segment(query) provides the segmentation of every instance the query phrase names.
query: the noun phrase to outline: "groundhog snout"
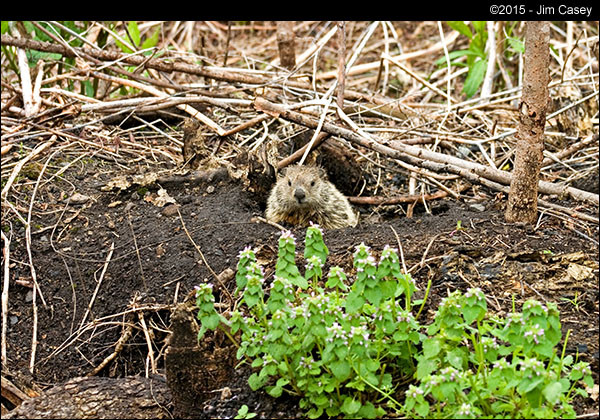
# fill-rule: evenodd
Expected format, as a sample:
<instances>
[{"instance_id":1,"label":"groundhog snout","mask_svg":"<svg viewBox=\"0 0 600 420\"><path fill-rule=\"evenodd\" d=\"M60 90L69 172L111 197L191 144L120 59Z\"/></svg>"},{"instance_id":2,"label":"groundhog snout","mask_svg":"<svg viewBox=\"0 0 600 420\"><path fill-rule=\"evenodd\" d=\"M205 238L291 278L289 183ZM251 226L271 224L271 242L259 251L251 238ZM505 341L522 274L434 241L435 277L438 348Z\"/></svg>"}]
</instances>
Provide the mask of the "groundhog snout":
<instances>
[{"instance_id":1,"label":"groundhog snout","mask_svg":"<svg viewBox=\"0 0 600 420\"><path fill-rule=\"evenodd\" d=\"M301 203L305 200L306 196L304 189L300 188L296 188L294 192L294 196L299 203Z\"/></svg>"}]
</instances>

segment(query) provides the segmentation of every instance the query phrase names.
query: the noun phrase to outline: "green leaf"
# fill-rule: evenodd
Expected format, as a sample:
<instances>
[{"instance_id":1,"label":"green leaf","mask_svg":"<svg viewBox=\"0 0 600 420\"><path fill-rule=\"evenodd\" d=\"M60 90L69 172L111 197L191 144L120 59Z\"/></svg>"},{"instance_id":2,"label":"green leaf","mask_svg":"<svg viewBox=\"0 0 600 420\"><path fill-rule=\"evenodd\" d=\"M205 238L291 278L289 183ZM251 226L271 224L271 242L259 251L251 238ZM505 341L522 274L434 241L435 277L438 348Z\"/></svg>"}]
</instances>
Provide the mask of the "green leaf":
<instances>
[{"instance_id":1,"label":"green leaf","mask_svg":"<svg viewBox=\"0 0 600 420\"><path fill-rule=\"evenodd\" d=\"M301 275L297 275L290 278L289 279L291 284L301 288L301 289L305 289L308 287L308 283L306 279L302 276Z\"/></svg>"},{"instance_id":2,"label":"green leaf","mask_svg":"<svg viewBox=\"0 0 600 420\"><path fill-rule=\"evenodd\" d=\"M322 416L323 412L323 408L321 407L314 408L313 406L307 413L308 418L313 419L319 418Z\"/></svg>"},{"instance_id":3,"label":"green leaf","mask_svg":"<svg viewBox=\"0 0 600 420\"><path fill-rule=\"evenodd\" d=\"M466 94L467 98L472 97L476 92L482 83L487 65L487 60L482 59L475 62L469 71L462 91Z\"/></svg>"},{"instance_id":4,"label":"green leaf","mask_svg":"<svg viewBox=\"0 0 600 420\"><path fill-rule=\"evenodd\" d=\"M246 303L248 307L252 307L258 304L260 297L256 295L246 294L244 296L244 302Z\"/></svg>"},{"instance_id":5,"label":"green leaf","mask_svg":"<svg viewBox=\"0 0 600 420\"><path fill-rule=\"evenodd\" d=\"M335 377L340 381L344 381L350 376L351 370L350 364L345 360L340 360L333 362L330 366L331 370Z\"/></svg>"},{"instance_id":6,"label":"green leaf","mask_svg":"<svg viewBox=\"0 0 600 420\"><path fill-rule=\"evenodd\" d=\"M273 397L276 398L280 397L282 394L283 388L282 388L278 386L274 386L270 387L267 387L267 393Z\"/></svg>"},{"instance_id":7,"label":"green leaf","mask_svg":"<svg viewBox=\"0 0 600 420\"><path fill-rule=\"evenodd\" d=\"M456 348L446 353L446 359L451 365L457 369L461 370L465 368L467 362L467 358L465 353L462 348Z\"/></svg>"},{"instance_id":8,"label":"green leaf","mask_svg":"<svg viewBox=\"0 0 600 420\"><path fill-rule=\"evenodd\" d=\"M453 29L466 36L470 39L474 36L473 35L469 27L462 21L447 21L448 25Z\"/></svg>"},{"instance_id":9,"label":"green leaf","mask_svg":"<svg viewBox=\"0 0 600 420\"><path fill-rule=\"evenodd\" d=\"M517 388L517 391L522 395L529 393L537 387L544 381L544 377L536 377L531 379L527 378L523 379L519 384Z\"/></svg>"},{"instance_id":10,"label":"green leaf","mask_svg":"<svg viewBox=\"0 0 600 420\"><path fill-rule=\"evenodd\" d=\"M130 21L127 28L128 32L137 48L140 44L140 40L141 40L140 36L140 32L136 21Z\"/></svg>"},{"instance_id":11,"label":"green leaf","mask_svg":"<svg viewBox=\"0 0 600 420\"><path fill-rule=\"evenodd\" d=\"M251 389L254 391L258 390L260 388L268 381L269 377L267 376L259 376L255 371L248 379L248 383Z\"/></svg>"},{"instance_id":12,"label":"green leaf","mask_svg":"<svg viewBox=\"0 0 600 420\"><path fill-rule=\"evenodd\" d=\"M430 359L437 355L440 352L441 348L441 340L440 340L436 338L427 338L423 343L423 353L425 357Z\"/></svg>"},{"instance_id":13,"label":"green leaf","mask_svg":"<svg viewBox=\"0 0 600 420\"><path fill-rule=\"evenodd\" d=\"M525 47L524 42L516 38L509 37L507 40L509 44L509 46L517 52L520 53L524 53Z\"/></svg>"},{"instance_id":14,"label":"green leaf","mask_svg":"<svg viewBox=\"0 0 600 420\"><path fill-rule=\"evenodd\" d=\"M4 34L7 32L8 32L9 26L8 21L1 21L1 33Z\"/></svg>"},{"instance_id":15,"label":"green leaf","mask_svg":"<svg viewBox=\"0 0 600 420\"><path fill-rule=\"evenodd\" d=\"M463 309L463 316L467 324L470 324L477 319L482 320L485 315L486 311L485 309L477 305L470 306L466 305Z\"/></svg>"},{"instance_id":16,"label":"green leaf","mask_svg":"<svg viewBox=\"0 0 600 420\"><path fill-rule=\"evenodd\" d=\"M355 313L365 304L365 299L362 294L358 292L353 290L348 294L345 305L346 309L348 313Z\"/></svg>"},{"instance_id":17,"label":"green leaf","mask_svg":"<svg viewBox=\"0 0 600 420\"><path fill-rule=\"evenodd\" d=\"M452 65L456 65L458 63L452 63L452 60L454 60L463 56L479 56L481 55L477 52L469 49L465 50L460 50L449 52L449 54L448 55ZM446 65L446 58L444 54L443 56L438 59L435 63L436 66Z\"/></svg>"},{"instance_id":18,"label":"green leaf","mask_svg":"<svg viewBox=\"0 0 600 420\"><path fill-rule=\"evenodd\" d=\"M290 383L290 380L289 380L285 378L281 378L277 380L276 385L280 387L282 387Z\"/></svg>"},{"instance_id":19,"label":"green leaf","mask_svg":"<svg viewBox=\"0 0 600 420\"><path fill-rule=\"evenodd\" d=\"M349 415L357 413L361 407L362 404L358 401L351 397L346 397L343 404L341 408L342 412Z\"/></svg>"},{"instance_id":20,"label":"green leaf","mask_svg":"<svg viewBox=\"0 0 600 420\"><path fill-rule=\"evenodd\" d=\"M364 364L363 366L370 372L375 372L380 368L380 364L377 360L373 359L367 359Z\"/></svg>"},{"instance_id":21,"label":"green leaf","mask_svg":"<svg viewBox=\"0 0 600 420\"><path fill-rule=\"evenodd\" d=\"M158 26L154 31L151 36L145 39L141 46L141 49L146 49L154 47L157 45L159 39L160 29Z\"/></svg>"},{"instance_id":22,"label":"green leaf","mask_svg":"<svg viewBox=\"0 0 600 420\"><path fill-rule=\"evenodd\" d=\"M561 383L557 382L554 382L547 385L542 391L543 394L546 399L553 404L557 404L563 391Z\"/></svg>"},{"instance_id":23,"label":"green leaf","mask_svg":"<svg viewBox=\"0 0 600 420\"><path fill-rule=\"evenodd\" d=\"M62 57L62 55L58 53L49 53L32 50L27 50L26 53L27 58L29 67L32 68L36 66L37 62L41 59L47 61L59 61Z\"/></svg>"},{"instance_id":24,"label":"green leaf","mask_svg":"<svg viewBox=\"0 0 600 420\"><path fill-rule=\"evenodd\" d=\"M204 327L208 329L212 330L216 329L219 324L220 320L219 314L215 313L213 315L205 316L201 319L201 322Z\"/></svg>"},{"instance_id":25,"label":"green leaf","mask_svg":"<svg viewBox=\"0 0 600 420\"><path fill-rule=\"evenodd\" d=\"M364 294L367 300L372 304L377 307L378 307L383 297L382 290L378 287L366 287L364 291Z\"/></svg>"},{"instance_id":26,"label":"green leaf","mask_svg":"<svg viewBox=\"0 0 600 420\"><path fill-rule=\"evenodd\" d=\"M473 51L476 55L483 59L487 57L485 53L485 41L480 34L476 34L473 39L469 46L469 50ZM470 56L467 63L470 67L474 61Z\"/></svg>"},{"instance_id":27,"label":"green leaf","mask_svg":"<svg viewBox=\"0 0 600 420\"><path fill-rule=\"evenodd\" d=\"M238 415L244 416L248 413L249 409L247 405L244 404L238 411Z\"/></svg>"},{"instance_id":28,"label":"green leaf","mask_svg":"<svg viewBox=\"0 0 600 420\"><path fill-rule=\"evenodd\" d=\"M477 33L482 34L486 31L486 21L472 21L472 24Z\"/></svg>"},{"instance_id":29,"label":"green leaf","mask_svg":"<svg viewBox=\"0 0 600 420\"><path fill-rule=\"evenodd\" d=\"M373 419L377 417L377 411L374 406L371 402L367 401L360 409L357 414L357 418L362 418Z\"/></svg>"},{"instance_id":30,"label":"green leaf","mask_svg":"<svg viewBox=\"0 0 600 420\"><path fill-rule=\"evenodd\" d=\"M526 397L529 403L533 409L537 409L540 407L541 401L541 391L539 388L535 388L530 392L526 393ZM544 416L540 418L546 418L548 417Z\"/></svg>"},{"instance_id":31,"label":"green leaf","mask_svg":"<svg viewBox=\"0 0 600 420\"><path fill-rule=\"evenodd\" d=\"M417 379L421 380L434 371L438 368L438 362L434 359L430 359L420 358L417 368L416 377Z\"/></svg>"},{"instance_id":32,"label":"green leaf","mask_svg":"<svg viewBox=\"0 0 600 420\"><path fill-rule=\"evenodd\" d=\"M428 418L429 412L429 404L426 400L421 403L416 405L415 412L420 416L426 418Z\"/></svg>"}]
</instances>

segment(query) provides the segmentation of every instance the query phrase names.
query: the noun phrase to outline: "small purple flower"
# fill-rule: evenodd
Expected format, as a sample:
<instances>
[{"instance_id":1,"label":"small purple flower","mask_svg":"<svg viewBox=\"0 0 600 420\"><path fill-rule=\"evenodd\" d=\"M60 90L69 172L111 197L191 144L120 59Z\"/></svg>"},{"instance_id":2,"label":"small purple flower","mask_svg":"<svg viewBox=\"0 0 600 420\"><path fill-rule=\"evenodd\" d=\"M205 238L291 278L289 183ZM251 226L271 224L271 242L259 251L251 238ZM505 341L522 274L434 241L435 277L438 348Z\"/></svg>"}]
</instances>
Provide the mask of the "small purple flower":
<instances>
[{"instance_id":1,"label":"small purple flower","mask_svg":"<svg viewBox=\"0 0 600 420\"><path fill-rule=\"evenodd\" d=\"M408 390L406 392L406 396L409 397L416 399L419 395L423 395L424 393L424 391L420 388L413 385L410 385Z\"/></svg>"},{"instance_id":2,"label":"small purple flower","mask_svg":"<svg viewBox=\"0 0 600 420\"><path fill-rule=\"evenodd\" d=\"M295 242L295 238L291 231L289 230L285 230L281 232L281 234L280 238L283 239L287 240L290 239Z\"/></svg>"},{"instance_id":3,"label":"small purple flower","mask_svg":"<svg viewBox=\"0 0 600 420\"><path fill-rule=\"evenodd\" d=\"M247 246L241 251L240 252L238 257L241 259L242 258L250 258L254 252L251 246Z\"/></svg>"}]
</instances>

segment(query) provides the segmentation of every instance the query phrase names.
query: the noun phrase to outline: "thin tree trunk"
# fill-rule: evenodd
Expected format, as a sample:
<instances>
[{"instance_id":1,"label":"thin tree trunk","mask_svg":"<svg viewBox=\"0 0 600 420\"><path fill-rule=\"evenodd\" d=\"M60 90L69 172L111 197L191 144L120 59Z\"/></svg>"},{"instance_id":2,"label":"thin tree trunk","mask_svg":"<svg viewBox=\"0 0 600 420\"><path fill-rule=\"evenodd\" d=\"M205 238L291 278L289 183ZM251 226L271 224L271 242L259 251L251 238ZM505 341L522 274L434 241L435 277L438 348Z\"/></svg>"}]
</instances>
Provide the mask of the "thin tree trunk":
<instances>
[{"instance_id":1,"label":"thin tree trunk","mask_svg":"<svg viewBox=\"0 0 600 420\"><path fill-rule=\"evenodd\" d=\"M517 134L516 156L505 219L509 222L515 222L534 223L537 218L537 204L538 182L544 147L544 131L547 110L549 103L549 30L549 23L545 21L528 21L526 25L523 88L521 101L519 105L520 121Z\"/></svg>"},{"instance_id":2,"label":"thin tree trunk","mask_svg":"<svg viewBox=\"0 0 600 420\"><path fill-rule=\"evenodd\" d=\"M338 27L338 75L337 98L337 104L340 109L344 110L344 93L345 89L346 53L346 44L345 21L340 21L337 23Z\"/></svg>"},{"instance_id":3,"label":"thin tree trunk","mask_svg":"<svg viewBox=\"0 0 600 420\"><path fill-rule=\"evenodd\" d=\"M276 21L277 31L277 41L279 50L280 62L281 66L289 70L293 69L296 63L295 58L295 37L293 28L294 26L294 21Z\"/></svg>"}]
</instances>

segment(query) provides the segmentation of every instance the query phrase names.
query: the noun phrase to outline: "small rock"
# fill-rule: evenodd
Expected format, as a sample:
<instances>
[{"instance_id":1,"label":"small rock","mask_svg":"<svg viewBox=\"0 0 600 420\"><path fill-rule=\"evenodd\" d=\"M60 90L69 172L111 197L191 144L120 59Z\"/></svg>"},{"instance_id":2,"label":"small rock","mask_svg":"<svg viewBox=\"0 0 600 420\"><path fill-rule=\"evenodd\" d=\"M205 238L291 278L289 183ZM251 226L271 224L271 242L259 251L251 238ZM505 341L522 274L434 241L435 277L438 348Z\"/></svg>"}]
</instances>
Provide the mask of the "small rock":
<instances>
[{"instance_id":1,"label":"small rock","mask_svg":"<svg viewBox=\"0 0 600 420\"><path fill-rule=\"evenodd\" d=\"M90 200L90 196L89 196L75 192L68 200L69 204L78 205L85 204L86 202Z\"/></svg>"},{"instance_id":2,"label":"small rock","mask_svg":"<svg viewBox=\"0 0 600 420\"><path fill-rule=\"evenodd\" d=\"M212 193L215 191L215 187L211 185L207 187L207 193L211 194Z\"/></svg>"},{"instance_id":3,"label":"small rock","mask_svg":"<svg viewBox=\"0 0 600 420\"><path fill-rule=\"evenodd\" d=\"M165 206L162 211L161 214L166 217L176 215L178 210L179 206L175 204L170 204L166 206Z\"/></svg>"},{"instance_id":4,"label":"small rock","mask_svg":"<svg viewBox=\"0 0 600 420\"><path fill-rule=\"evenodd\" d=\"M475 204L470 204L469 207L471 207L473 209L481 212L485 211L485 205L480 203L473 203Z\"/></svg>"},{"instance_id":5,"label":"small rock","mask_svg":"<svg viewBox=\"0 0 600 420\"><path fill-rule=\"evenodd\" d=\"M25 300L27 303L32 302L33 298L33 291L31 290L29 290L26 295Z\"/></svg>"}]
</instances>

